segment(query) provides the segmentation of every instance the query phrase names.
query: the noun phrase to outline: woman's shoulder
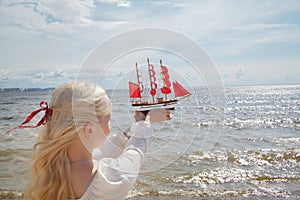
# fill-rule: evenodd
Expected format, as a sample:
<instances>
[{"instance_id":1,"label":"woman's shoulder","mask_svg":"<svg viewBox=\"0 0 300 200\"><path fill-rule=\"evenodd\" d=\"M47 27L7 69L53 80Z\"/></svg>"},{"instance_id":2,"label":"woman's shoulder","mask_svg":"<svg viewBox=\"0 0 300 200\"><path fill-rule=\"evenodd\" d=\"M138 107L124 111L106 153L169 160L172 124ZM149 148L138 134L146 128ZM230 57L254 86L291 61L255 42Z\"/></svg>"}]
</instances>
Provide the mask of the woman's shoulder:
<instances>
[{"instance_id":1,"label":"woman's shoulder","mask_svg":"<svg viewBox=\"0 0 300 200\"><path fill-rule=\"evenodd\" d=\"M97 195L97 191L99 191L101 186L101 184L99 182L99 176L97 172L96 172L92 180L86 190L80 198L77 199L79 200L94 199L98 199L94 197L98 196Z\"/></svg>"},{"instance_id":2,"label":"woman's shoulder","mask_svg":"<svg viewBox=\"0 0 300 200\"><path fill-rule=\"evenodd\" d=\"M132 184L128 184L127 180L126 183L122 181L116 182L110 182L107 178L101 171L97 171L91 183L83 195L79 200L102 199L100 200L112 200L121 199L119 200L125 199L127 194L130 190L132 186Z\"/></svg>"},{"instance_id":3,"label":"woman's shoulder","mask_svg":"<svg viewBox=\"0 0 300 200\"><path fill-rule=\"evenodd\" d=\"M97 164L93 162L93 163L83 163L78 162L71 166L71 181L74 194L76 198L83 196L86 192L90 186L93 181L95 176L97 173Z\"/></svg>"}]
</instances>

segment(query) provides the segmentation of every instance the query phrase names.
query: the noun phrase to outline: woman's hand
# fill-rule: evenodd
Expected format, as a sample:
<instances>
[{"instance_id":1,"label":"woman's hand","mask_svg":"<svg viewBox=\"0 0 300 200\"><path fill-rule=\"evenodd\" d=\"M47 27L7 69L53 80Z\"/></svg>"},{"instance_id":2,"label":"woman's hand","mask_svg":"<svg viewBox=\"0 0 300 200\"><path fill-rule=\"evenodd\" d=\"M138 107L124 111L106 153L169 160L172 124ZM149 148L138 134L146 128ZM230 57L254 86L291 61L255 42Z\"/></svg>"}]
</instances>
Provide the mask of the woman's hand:
<instances>
[{"instance_id":1,"label":"woman's hand","mask_svg":"<svg viewBox=\"0 0 300 200\"><path fill-rule=\"evenodd\" d=\"M144 113L142 112L136 111L134 117L137 123L139 121L145 120L146 117Z\"/></svg>"},{"instance_id":2,"label":"woman's hand","mask_svg":"<svg viewBox=\"0 0 300 200\"><path fill-rule=\"evenodd\" d=\"M165 121L172 119L172 113L171 115L170 110L160 109L156 109L148 112L147 116L142 112L136 111L134 117L136 121L141 121L147 119L145 118L150 118L150 122L153 123L155 123Z\"/></svg>"},{"instance_id":3,"label":"woman's hand","mask_svg":"<svg viewBox=\"0 0 300 200\"><path fill-rule=\"evenodd\" d=\"M157 109L149 111L146 117L146 118L150 117L150 121L151 123L155 123L169 120L173 117L172 116L170 113L170 110L160 109Z\"/></svg>"}]
</instances>

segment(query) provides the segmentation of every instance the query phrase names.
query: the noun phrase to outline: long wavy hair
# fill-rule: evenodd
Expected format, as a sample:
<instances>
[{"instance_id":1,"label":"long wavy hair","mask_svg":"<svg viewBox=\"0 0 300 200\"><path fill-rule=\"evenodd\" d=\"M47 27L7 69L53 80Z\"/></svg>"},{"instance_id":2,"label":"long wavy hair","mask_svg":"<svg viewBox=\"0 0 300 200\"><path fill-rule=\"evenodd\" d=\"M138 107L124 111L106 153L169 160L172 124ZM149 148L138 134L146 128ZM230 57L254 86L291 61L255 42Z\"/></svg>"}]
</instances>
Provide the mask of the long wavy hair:
<instances>
[{"instance_id":1,"label":"long wavy hair","mask_svg":"<svg viewBox=\"0 0 300 200\"><path fill-rule=\"evenodd\" d=\"M105 91L101 88L95 85L81 82L69 82L61 85L54 90L51 97L50 106L53 110L52 115L45 125L44 129L39 135L37 143L34 145L31 160L31 167L26 188L24 194L25 199L39 199L43 200L50 199L59 199L61 200L70 198L75 199L74 192L71 185L70 162L67 152L69 145L73 142L77 135L77 130L83 127L84 123L88 122L95 121L101 117L111 113L111 105Z\"/></svg>"}]
</instances>

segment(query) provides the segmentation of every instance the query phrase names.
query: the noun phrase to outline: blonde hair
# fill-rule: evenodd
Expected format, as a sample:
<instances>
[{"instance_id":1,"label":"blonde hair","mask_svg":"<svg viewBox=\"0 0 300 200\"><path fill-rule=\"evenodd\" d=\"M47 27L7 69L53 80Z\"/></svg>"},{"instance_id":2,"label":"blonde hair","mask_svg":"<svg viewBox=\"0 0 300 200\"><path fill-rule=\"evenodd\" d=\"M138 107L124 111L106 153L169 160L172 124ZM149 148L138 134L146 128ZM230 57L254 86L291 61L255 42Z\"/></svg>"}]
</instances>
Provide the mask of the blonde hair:
<instances>
[{"instance_id":1,"label":"blonde hair","mask_svg":"<svg viewBox=\"0 0 300 200\"><path fill-rule=\"evenodd\" d=\"M105 116L111 112L111 105L105 91L101 88L95 85L81 82L71 82L60 85L53 91L51 99L50 106L53 110L53 114L44 127L44 131L40 134L37 142L33 148L31 168L28 183L24 193L25 199L66 199L70 198L74 199L74 192L72 188L70 177L70 161L67 154L67 150L69 146L77 136L77 131L84 123L99 119L99 117Z\"/></svg>"}]
</instances>

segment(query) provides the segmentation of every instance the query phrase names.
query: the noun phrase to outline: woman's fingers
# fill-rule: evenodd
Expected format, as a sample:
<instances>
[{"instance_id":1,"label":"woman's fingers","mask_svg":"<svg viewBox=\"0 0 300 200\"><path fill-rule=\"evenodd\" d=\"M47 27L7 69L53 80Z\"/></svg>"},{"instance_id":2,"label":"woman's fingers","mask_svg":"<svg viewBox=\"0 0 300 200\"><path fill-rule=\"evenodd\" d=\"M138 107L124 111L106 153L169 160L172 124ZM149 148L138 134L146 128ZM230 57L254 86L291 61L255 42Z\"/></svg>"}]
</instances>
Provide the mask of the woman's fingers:
<instances>
[{"instance_id":1,"label":"woman's fingers","mask_svg":"<svg viewBox=\"0 0 300 200\"><path fill-rule=\"evenodd\" d=\"M172 119L172 113L171 115L170 110L158 109L154 110L151 110L148 114L151 118L151 122L154 123L158 122L165 121Z\"/></svg>"}]
</instances>

